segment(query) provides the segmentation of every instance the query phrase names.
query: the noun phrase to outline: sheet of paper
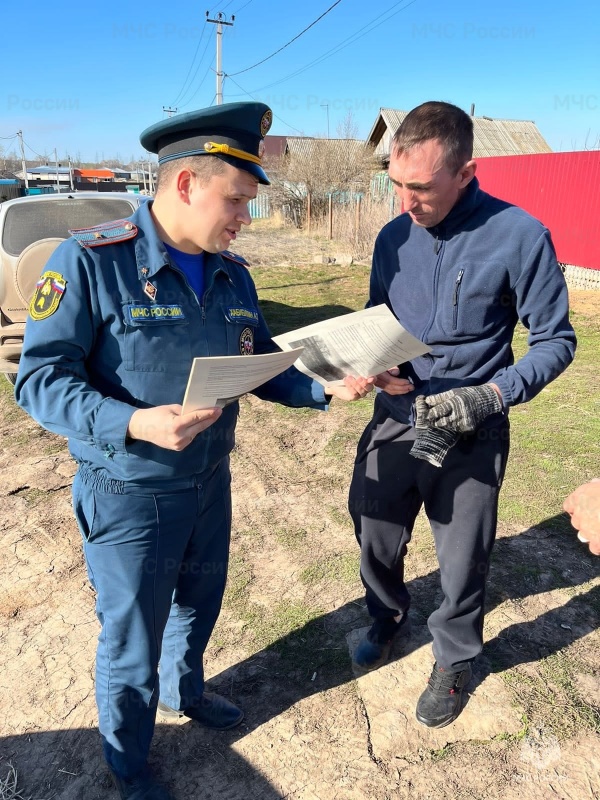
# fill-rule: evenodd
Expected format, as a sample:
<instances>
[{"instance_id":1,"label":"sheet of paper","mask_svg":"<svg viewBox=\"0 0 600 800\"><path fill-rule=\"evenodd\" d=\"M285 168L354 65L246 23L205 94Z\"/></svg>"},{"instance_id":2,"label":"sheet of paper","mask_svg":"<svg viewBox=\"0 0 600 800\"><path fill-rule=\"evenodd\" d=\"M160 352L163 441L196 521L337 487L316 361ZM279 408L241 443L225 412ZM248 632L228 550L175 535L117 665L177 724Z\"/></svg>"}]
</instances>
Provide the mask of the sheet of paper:
<instances>
[{"instance_id":1,"label":"sheet of paper","mask_svg":"<svg viewBox=\"0 0 600 800\"><path fill-rule=\"evenodd\" d=\"M276 344L284 350L302 347L304 352L294 366L323 385L340 383L346 375L370 377L430 351L429 347L414 337L405 330L385 304L347 314L291 331L273 338Z\"/></svg>"},{"instance_id":2,"label":"sheet of paper","mask_svg":"<svg viewBox=\"0 0 600 800\"><path fill-rule=\"evenodd\" d=\"M258 355L210 357L194 358L183 403L183 414L196 410L215 407L223 407L289 368L302 352L302 348L289 349L285 351Z\"/></svg>"}]
</instances>

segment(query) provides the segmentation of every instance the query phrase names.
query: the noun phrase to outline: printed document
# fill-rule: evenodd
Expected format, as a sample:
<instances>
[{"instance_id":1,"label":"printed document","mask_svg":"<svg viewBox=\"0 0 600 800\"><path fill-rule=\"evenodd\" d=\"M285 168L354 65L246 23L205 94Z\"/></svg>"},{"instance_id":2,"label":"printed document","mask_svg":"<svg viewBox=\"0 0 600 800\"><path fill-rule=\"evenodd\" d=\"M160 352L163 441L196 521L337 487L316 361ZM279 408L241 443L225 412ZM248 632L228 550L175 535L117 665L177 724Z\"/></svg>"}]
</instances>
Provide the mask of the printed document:
<instances>
[{"instance_id":1,"label":"printed document","mask_svg":"<svg viewBox=\"0 0 600 800\"><path fill-rule=\"evenodd\" d=\"M341 383L346 375L368 377L376 375L430 351L429 347L418 340L405 330L385 304L347 314L314 324L274 337L273 341L285 351L300 347L304 350L295 365L300 371L316 380L322 385Z\"/></svg>"},{"instance_id":2,"label":"printed document","mask_svg":"<svg viewBox=\"0 0 600 800\"><path fill-rule=\"evenodd\" d=\"M302 348L288 349L286 351L257 355L210 357L194 358L183 403L183 414L189 413L195 410L225 406L289 368L302 352Z\"/></svg>"}]
</instances>

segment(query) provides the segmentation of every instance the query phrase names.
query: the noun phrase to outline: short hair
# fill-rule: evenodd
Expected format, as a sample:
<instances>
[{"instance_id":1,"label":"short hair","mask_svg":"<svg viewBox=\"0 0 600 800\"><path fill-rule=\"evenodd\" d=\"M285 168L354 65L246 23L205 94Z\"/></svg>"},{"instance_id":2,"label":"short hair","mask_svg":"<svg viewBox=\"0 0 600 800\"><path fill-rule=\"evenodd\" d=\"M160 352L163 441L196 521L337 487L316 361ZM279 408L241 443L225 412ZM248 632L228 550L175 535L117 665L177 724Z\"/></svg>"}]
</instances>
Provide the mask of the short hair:
<instances>
[{"instance_id":1,"label":"short hair","mask_svg":"<svg viewBox=\"0 0 600 800\"><path fill-rule=\"evenodd\" d=\"M222 174L225 170L225 162L215 156L209 155L202 155L198 156L191 156L171 160L159 165L157 177L156 195L168 186L176 173L182 169L187 168L194 172L198 178L201 185L206 185L214 175Z\"/></svg>"},{"instance_id":2,"label":"short hair","mask_svg":"<svg viewBox=\"0 0 600 800\"><path fill-rule=\"evenodd\" d=\"M444 147L446 167L455 173L472 158L474 137L472 118L458 107L449 103L438 101L428 101L418 106L408 113L392 139L391 151L400 155L429 140L439 140Z\"/></svg>"}]
</instances>

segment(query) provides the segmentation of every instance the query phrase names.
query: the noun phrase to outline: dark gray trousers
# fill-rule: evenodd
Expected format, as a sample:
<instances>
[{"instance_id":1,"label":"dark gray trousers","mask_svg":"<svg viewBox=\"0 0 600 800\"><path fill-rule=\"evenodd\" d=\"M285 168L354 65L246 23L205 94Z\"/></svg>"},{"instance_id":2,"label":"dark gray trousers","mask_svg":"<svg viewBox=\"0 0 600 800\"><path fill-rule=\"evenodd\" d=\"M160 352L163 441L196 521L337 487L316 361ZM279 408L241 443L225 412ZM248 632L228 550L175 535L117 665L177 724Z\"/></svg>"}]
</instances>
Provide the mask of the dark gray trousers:
<instances>
[{"instance_id":1,"label":"dark gray trousers","mask_svg":"<svg viewBox=\"0 0 600 800\"><path fill-rule=\"evenodd\" d=\"M368 611L375 618L395 616L409 609L410 596L404 581L404 561L417 515L423 505L432 529L440 571L443 602L427 621L433 639L433 654L439 666L449 669L474 659L482 649L485 589L490 557L496 533L498 497L509 449L509 421L503 420L499 426L463 436L447 455L440 469L409 454L415 438L415 428L392 419L385 408L376 401L374 416L359 441L348 504L361 550L361 578L365 587Z\"/></svg>"}]
</instances>

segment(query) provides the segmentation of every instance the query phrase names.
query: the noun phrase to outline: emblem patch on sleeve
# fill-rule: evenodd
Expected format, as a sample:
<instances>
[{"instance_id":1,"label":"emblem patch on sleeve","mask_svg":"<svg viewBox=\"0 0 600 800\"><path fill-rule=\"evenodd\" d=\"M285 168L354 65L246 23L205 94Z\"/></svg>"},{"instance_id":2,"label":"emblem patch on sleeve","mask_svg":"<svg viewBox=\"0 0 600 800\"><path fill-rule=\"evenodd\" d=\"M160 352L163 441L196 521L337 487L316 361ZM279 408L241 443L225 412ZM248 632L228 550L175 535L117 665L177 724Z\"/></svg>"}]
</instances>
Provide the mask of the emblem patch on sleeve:
<instances>
[{"instance_id":1,"label":"emblem patch on sleeve","mask_svg":"<svg viewBox=\"0 0 600 800\"><path fill-rule=\"evenodd\" d=\"M39 321L47 318L53 314L57 309L64 294L67 282L61 274L51 271L46 271L41 276L36 285L34 293L30 302L29 313L32 319Z\"/></svg>"},{"instance_id":2,"label":"emblem patch on sleeve","mask_svg":"<svg viewBox=\"0 0 600 800\"><path fill-rule=\"evenodd\" d=\"M241 355L252 355L254 352L254 333L253 329L249 327L245 327L242 331L240 335L240 351Z\"/></svg>"}]
</instances>

